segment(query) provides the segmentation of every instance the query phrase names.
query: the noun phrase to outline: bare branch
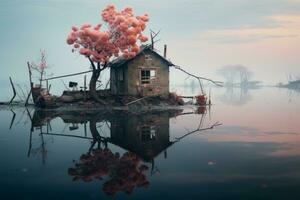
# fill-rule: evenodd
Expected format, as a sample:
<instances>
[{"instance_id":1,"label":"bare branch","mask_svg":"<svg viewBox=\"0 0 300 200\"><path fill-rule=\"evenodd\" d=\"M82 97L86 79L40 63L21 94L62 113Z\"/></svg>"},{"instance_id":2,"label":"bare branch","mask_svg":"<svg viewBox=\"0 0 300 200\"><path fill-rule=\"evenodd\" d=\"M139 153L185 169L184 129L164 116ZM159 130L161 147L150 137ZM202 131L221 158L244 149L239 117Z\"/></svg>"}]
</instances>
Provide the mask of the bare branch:
<instances>
[{"instance_id":1,"label":"bare branch","mask_svg":"<svg viewBox=\"0 0 300 200\"><path fill-rule=\"evenodd\" d=\"M199 80L197 81L205 80L211 82L216 85L222 87L223 82L219 81L214 81L214 80L199 76L197 76L181 68L180 66L175 65L173 66L176 70L177 69L197 79Z\"/></svg>"},{"instance_id":2,"label":"bare branch","mask_svg":"<svg viewBox=\"0 0 300 200\"><path fill-rule=\"evenodd\" d=\"M186 134L178 138L176 138L176 142L177 142L189 135L193 134L193 133L202 131L207 130L213 129L214 128L218 126L220 126L223 124L221 123L217 122L215 123L211 126L206 128L202 128L201 130L201 128L197 128L197 129Z\"/></svg>"},{"instance_id":3,"label":"bare branch","mask_svg":"<svg viewBox=\"0 0 300 200\"><path fill-rule=\"evenodd\" d=\"M158 32L154 32L151 28L150 31L153 35L152 34L153 39L157 36L159 36L157 35L161 32L161 28Z\"/></svg>"}]
</instances>

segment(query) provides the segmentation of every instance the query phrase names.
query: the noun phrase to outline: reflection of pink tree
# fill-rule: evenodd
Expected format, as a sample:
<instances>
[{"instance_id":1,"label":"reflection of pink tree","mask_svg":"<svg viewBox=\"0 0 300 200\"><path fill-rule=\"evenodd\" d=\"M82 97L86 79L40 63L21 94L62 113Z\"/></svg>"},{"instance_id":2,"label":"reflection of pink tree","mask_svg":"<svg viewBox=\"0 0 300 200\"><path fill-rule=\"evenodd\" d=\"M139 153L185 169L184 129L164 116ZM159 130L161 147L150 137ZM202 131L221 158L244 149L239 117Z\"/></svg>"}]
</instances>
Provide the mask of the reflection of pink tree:
<instances>
[{"instance_id":1,"label":"reflection of pink tree","mask_svg":"<svg viewBox=\"0 0 300 200\"><path fill-rule=\"evenodd\" d=\"M112 58L116 58L121 56L127 59L134 57L139 52L140 48L137 41L145 42L149 39L141 33L146 29L146 24L149 19L147 14L140 16L134 16L133 9L131 8L126 8L118 13L114 5L108 5L102 12L102 18L107 28L104 31L101 23L93 27L91 24L85 24L80 27L72 27L72 30L67 39L67 43L73 46L73 51L77 51L89 59L92 67L92 75L89 86L91 95L94 99L103 103L96 95L96 83L100 75L101 71L108 67L108 63Z\"/></svg>"},{"instance_id":2,"label":"reflection of pink tree","mask_svg":"<svg viewBox=\"0 0 300 200\"><path fill-rule=\"evenodd\" d=\"M127 152L120 157L119 153L114 154L108 149L94 149L91 153L87 154L83 154L78 162L76 163L74 168L69 168L68 173L73 176L74 176L74 180L79 180L81 179L86 182L91 181L94 179L102 179L107 175L110 179L104 183L103 188L104 192L109 195L113 195L122 191L131 194L136 187L145 187L149 185L149 181L144 173L148 169L147 165L141 164L141 161L135 154Z\"/></svg>"}]
</instances>

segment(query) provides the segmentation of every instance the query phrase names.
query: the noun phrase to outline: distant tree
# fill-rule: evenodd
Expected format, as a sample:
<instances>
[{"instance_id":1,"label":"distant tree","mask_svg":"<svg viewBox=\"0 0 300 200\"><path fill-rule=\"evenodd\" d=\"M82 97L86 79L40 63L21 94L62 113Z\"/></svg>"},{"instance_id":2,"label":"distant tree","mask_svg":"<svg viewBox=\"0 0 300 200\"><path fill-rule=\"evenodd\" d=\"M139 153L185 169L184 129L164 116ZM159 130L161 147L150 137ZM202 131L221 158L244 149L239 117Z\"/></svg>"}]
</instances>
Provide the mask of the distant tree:
<instances>
[{"instance_id":1,"label":"distant tree","mask_svg":"<svg viewBox=\"0 0 300 200\"><path fill-rule=\"evenodd\" d=\"M238 84L241 86L247 84L252 76L253 74L248 68L242 65L227 65L229 66L224 66L217 71L218 74L224 77L225 81L225 85L229 85L234 86L232 85Z\"/></svg>"},{"instance_id":2,"label":"distant tree","mask_svg":"<svg viewBox=\"0 0 300 200\"><path fill-rule=\"evenodd\" d=\"M73 26L72 30L67 39L67 43L73 46L73 52L77 51L82 55L86 57L90 62L92 70L92 76L89 85L90 93L94 100L106 104L102 100L98 98L96 91L96 84L101 72L108 67L108 62L115 58L122 57L129 59L135 56L140 51L140 47L139 43L145 42L149 39L141 33L146 29L146 23L148 22L149 18L147 14L140 16L134 16L133 9L131 8L126 8L118 13L114 5L108 5L102 12L101 16L107 28L103 31L101 23L93 27L91 24L83 24L80 28Z\"/></svg>"}]
</instances>

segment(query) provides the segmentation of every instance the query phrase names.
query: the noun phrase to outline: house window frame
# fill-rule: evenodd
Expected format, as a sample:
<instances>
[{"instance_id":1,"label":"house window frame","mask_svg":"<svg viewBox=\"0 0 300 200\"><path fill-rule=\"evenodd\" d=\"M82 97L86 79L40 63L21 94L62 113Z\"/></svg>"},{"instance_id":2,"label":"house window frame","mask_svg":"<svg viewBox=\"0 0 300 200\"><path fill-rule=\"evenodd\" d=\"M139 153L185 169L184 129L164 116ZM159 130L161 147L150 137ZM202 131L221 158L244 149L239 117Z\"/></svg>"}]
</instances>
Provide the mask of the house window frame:
<instances>
[{"instance_id":1,"label":"house window frame","mask_svg":"<svg viewBox=\"0 0 300 200\"><path fill-rule=\"evenodd\" d=\"M157 69L155 68L141 68L140 71L140 81L141 85L144 85L151 84L153 80L155 80L157 77ZM145 74L144 72L144 76L143 73L142 75L143 71L147 71L146 72L149 71L149 74Z\"/></svg>"},{"instance_id":2,"label":"house window frame","mask_svg":"<svg viewBox=\"0 0 300 200\"><path fill-rule=\"evenodd\" d=\"M149 125L145 125L140 127L140 140L143 142L149 142L157 140L157 133L156 126Z\"/></svg>"}]
</instances>

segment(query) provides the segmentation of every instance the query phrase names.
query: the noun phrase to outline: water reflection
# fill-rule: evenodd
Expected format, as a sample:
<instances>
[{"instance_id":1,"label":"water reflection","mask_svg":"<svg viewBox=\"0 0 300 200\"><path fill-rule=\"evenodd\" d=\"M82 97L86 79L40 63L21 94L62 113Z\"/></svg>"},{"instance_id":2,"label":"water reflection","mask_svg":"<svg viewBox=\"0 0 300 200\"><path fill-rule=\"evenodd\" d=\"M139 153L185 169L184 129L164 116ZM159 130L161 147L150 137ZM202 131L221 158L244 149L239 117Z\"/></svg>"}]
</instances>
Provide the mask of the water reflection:
<instances>
[{"instance_id":1,"label":"water reflection","mask_svg":"<svg viewBox=\"0 0 300 200\"><path fill-rule=\"evenodd\" d=\"M146 113L134 113L122 111L117 112L97 111L53 111L35 110L32 117L29 111L28 114L32 122L30 133L30 138L28 156L36 152L41 152L44 164L47 153L46 144L44 140L45 135L69 137L73 137L91 141L89 149L78 158L68 170L68 174L72 177L74 181L80 181L88 182L96 180L103 180L102 190L108 195L114 195L119 192L130 194L137 188L147 188L150 183L147 176L152 175L159 171L158 167L155 163L155 158L162 153L167 159L167 149L189 135L196 133L203 130L211 129L222 124L216 123L208 127L203 127L203 121L207 112L205 107L200 107L187 113L182 110L164 111L157 111ZM170 136L170 119L182 115L200 115L199 125L193 130L182 134L178 137L172 140ZM69 129L67 132L57 133L52 132L51 121L57 118L61 118L66 125L67 123ZM38 131L41 139L41 145L36 149L32 149L32 133ZM115 145L126 151L125 153L115 152L111 149L111 145ZM71 132L80 128L82 125L84 132L82 135L70 134Z\"/></svg>"},{"instance_id":2,"label":"water reflection","mask_svg":"<svg viewBox=\"0 0 300 200\"><path fill-rule=\"evenodd\" d=\"M224 88L212 91L213 105L211 111L186 105L182 111L170 112L130 113L126 111L113 112L71 111L52 112L32 110L28 112L22 108L6 108L0 111L0 125L1 129L0 144L1 163L0 168L0 185L2 197L33 199L40 198L43 193L43 199L111 199L111 195L117 199L264 199L299 199L299 180L300 152L299 99L296 95L289 103L287 90L269 87L258 90L251 90L252 99L243 106L229 106L219 102L216 97L225 92ZM219 120L225 124L213 130L198 132L210 128L212 123Z\"/></svg>"},{"instance_id":3,"label":"water reflection","mask_svg":"<svg viewBox=\"0 0 300 200\"><path fill-rule=\"evenodd\" d=\"M68 169L69 175L73 176L74 181L78 180L82 180L88 182L95 180L101 180L105 177L109 177L103 185L103 190L106 194L110 195L114 195L118 192L126 192L127 194L131 194L135 188L143 187L147 187L149 184L145 173L148 169L147 165L142 164L141 160L136 154L129 152L126 153L121 156L118 152L114 153L108 148L103 148L98 147L98 148L90 150L88 153L84 154L80 157L80 160L76 161L74 166Z\"/></svg>"},{"instance_id":4,"label":"water reflection","mask_svg":"<svg viewBox=\"0 0 300 200\"><path fill-rule=\"evenodd\" d=\"M249 89L246 87L226 87L226 89L224 93L218 97L221 102L227 105L233 105L240 106L244 105L250 101L251 101L252 97L249 92Z\"/></svg>"}]
</instances>

